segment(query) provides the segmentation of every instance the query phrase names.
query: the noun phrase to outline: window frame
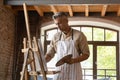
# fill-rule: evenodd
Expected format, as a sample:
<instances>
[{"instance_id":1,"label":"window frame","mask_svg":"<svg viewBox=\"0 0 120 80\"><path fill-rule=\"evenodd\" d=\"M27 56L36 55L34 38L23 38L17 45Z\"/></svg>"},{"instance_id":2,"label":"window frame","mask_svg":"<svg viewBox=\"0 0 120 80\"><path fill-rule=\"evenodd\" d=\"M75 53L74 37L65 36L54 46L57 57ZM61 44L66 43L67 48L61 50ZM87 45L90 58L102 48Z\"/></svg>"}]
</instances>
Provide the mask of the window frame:
<instances>
[{"instance_id":1,"label":"window frame","mask_svg":"<svg viewBox=\"0 0 120 80\"><path fill-rule=\"evenodd\" d=\"M119 67L119 55L118 57L119 53L119 31L112 29L98 26L90 26L86 25L88 26L84 25L71 25L71 27L80 27L80 32L81 30L81 28L84 27L91 27L92 29L92 41L88 41L88 44L97 45L111 45L109 46L113 45L116 46L116 69L120 70L119 69L118 65ZM104 41L93 41L93 36L94 38L93 33L93 28L97 28L104 29L104 35L105 36L105 33L106 35L105 30L111 30L117 32L117 41L105 41L105 39L106 38L104 37ZM45 37L44 40L45 38L44 43L44 50L46 54L47 49L47 45L51 44L50 43L49 39L47 42L46 36ZM56 29L58 28L53 28L45 30L45 36L46 35L47 35L46 32L50 30ZM116 74L118 75L119 74L116 70ZM93 63L93 67L96 67L94 65ZM95 73L96 73L96 72L95 71ZM116 77L116 79L117 79L117 78Z\"/></svg>"}]
</instances>

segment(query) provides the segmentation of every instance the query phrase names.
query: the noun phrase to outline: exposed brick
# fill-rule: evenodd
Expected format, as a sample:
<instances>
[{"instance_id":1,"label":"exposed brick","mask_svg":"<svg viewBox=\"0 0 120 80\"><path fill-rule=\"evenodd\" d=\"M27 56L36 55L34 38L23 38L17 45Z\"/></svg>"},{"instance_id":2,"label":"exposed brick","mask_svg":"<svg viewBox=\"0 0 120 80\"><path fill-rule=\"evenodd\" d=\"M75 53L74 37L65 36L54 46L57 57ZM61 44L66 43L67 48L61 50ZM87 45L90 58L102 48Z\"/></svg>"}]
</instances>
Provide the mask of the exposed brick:
<instances>
[{"instance_id":1,"label":"exposed brick","mask_svg":"<svg viewBox=\"0 0 120 80\"><path fill-rule=\"evenodd\" d=\"M0 0L0 5L3 5L4 0Z\"/></svg>"},{"instance_id":2,"label":"exposed brick","mask_svg":"<svg viewBox=\"0 0 120 80\"><path fill-rule=\"evenodd\" d=\"M12 70L13 62L12 64L13 60L14 46L14 33L15 29L14 31L15 27L15 17L11 10L3 6L0 6L0 80L12 80Z\"/></svg>"}]
</instances>

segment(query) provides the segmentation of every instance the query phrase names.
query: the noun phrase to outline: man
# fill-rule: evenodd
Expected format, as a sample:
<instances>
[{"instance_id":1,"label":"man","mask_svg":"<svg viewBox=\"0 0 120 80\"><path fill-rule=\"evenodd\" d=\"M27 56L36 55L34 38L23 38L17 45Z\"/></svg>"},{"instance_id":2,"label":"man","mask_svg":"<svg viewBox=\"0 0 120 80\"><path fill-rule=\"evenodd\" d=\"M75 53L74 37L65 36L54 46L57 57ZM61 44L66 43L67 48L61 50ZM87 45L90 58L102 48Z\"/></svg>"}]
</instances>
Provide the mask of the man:
<instances>
[{"instance_id":1,"label":"man","mask_svg":"<svg viewBox=\"0 0 120 80\"><path fill-rule=\"evenodd\" d=\"M64 59L64 64L56 68L61 71L61 72L57 74L56 75L54 79L55 80L82 80L82 72L80 62L85 60L88 59L89 55L90 55L87 41L85 36L82 32L72 29L68 24L68 19L67 15L63 12L59 12L54 15L53 14L53 19L55 23L58 27L61 32L59 32L55 34L53 39L50 44L50 47L45 56L46 61L48 62L53 58L55 53L57 54L58 58L57 58L58 60L65 56L69 54L72 54L72 57L68 59Z\"/></svg>"}]
</instances>

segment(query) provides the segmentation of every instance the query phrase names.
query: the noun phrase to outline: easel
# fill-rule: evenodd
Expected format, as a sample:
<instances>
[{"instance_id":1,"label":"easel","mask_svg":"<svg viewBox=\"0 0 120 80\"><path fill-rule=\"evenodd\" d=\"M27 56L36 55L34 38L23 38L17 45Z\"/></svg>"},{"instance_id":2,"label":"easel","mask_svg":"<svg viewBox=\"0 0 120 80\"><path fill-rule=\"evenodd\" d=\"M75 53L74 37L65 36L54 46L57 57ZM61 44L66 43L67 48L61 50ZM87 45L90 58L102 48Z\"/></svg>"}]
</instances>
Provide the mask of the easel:
<instances>
[{"instance_id":1,"label":"easel","mask_svg":"<svg viewBox=\"0 0 120 80\"><path fill-rule=\"evenodd\" d=\"M47 71L47 69L45 59L42 51L42 47L40 43L39 44L38 46L38 42L34 36L32 41L31 39L29 25L27 10L25 2L23 5L25 18L26 23L26 27L28 39L28 41L25 37L23 40L23 46L24 44L22 51L24 54L24 61L22 69L21 74L20 80L28 80L28 75L34 76L32 77L34 78L32 79L37 80L37 75L42 74L43 78L43 80L47 80L46 74L55 74L61 71ZM40 64L40 66L41 70L39 71L36 70L35 59L35 53L37 57ZM31 70L28 72L28 67L26 66L30 65Z\"/></svg>"}]
</instances>

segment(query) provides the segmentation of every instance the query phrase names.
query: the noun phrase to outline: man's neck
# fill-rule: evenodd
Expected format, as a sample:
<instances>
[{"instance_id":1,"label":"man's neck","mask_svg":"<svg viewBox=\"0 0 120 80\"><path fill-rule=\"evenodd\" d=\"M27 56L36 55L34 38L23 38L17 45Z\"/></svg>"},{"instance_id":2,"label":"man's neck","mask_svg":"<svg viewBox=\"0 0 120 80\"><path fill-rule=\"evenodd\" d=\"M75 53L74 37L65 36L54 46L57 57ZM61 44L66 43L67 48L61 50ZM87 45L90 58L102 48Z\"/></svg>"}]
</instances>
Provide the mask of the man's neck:
<instances>
[{"instance_id":1,"label":"man's neck","mask_svg":"<svg viewBox=\"0 0 120 80\"><path fill-rule=\"evenodd\" d=\"M71 29L70 25L69 28L64 32L63 33L67 35L71 30Z\"/></svg>"}]
</instances>

